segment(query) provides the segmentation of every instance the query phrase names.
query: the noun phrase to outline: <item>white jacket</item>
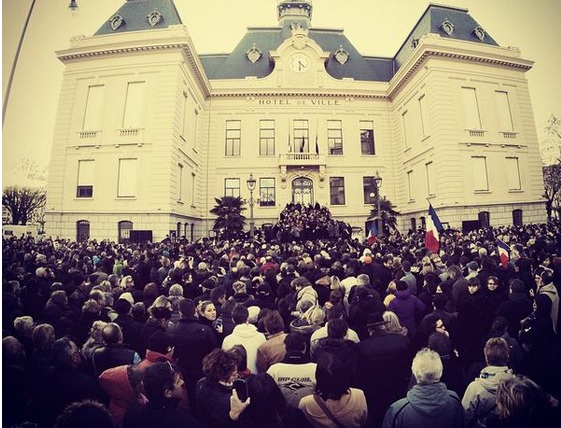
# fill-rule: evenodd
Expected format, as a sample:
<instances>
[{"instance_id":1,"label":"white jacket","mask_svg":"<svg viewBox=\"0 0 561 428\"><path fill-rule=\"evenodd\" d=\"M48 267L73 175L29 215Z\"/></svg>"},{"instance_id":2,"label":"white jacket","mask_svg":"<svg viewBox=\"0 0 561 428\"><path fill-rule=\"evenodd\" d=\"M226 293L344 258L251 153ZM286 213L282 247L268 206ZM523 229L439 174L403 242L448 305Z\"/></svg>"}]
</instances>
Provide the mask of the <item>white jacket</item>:
<instances>
[{"instance_id":1,"label":"white jacket","mask_svg":"<svg viewBox=\"0 0 561 428\"><path fill-rule=\"evenodd\" d=\"M259 346L267 340L262 333L258 332L256 326L252 324L246 323L235 326L232 333L224 338L222 346L222 350L228 350L239 344L243 345L247 353L247 366L253 374L257 374L256 358L257 360L257 353Z\"/></svg>"}]
</instances>

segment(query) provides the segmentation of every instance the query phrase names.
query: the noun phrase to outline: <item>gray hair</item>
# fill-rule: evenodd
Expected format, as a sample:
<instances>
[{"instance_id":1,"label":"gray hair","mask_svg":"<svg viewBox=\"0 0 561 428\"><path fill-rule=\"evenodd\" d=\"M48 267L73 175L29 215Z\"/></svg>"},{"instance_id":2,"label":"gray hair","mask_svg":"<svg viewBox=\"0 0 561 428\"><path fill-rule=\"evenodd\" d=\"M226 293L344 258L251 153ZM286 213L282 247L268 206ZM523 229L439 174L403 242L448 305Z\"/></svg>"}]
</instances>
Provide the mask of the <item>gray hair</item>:
<instances>
[{"instance_id":1,"label":"gray hair","mask_svg":"<svg viewBox=\"0 0 561 428\"><path fill-rule=\"evenodd\" d=\"M416 355L412 363L412 371L418 384L430 384L439 382L443 371L443 367L441 359L438 353L427 348L422 348Z\"/></svg>"}]
</instances>

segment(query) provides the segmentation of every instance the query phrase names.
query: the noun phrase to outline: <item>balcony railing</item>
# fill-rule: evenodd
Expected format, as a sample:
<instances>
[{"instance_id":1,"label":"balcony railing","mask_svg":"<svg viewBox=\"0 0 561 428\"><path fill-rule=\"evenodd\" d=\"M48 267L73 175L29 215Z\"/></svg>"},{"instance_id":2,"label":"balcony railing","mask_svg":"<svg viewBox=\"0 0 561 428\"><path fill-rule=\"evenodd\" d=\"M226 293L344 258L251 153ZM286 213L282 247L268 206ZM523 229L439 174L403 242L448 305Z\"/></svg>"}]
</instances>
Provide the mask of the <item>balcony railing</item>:
<instances>
[{"instance_id":1,"label":"balcony railing","mask_svg":"<svg viewBox=\"0 0 561 428\"><path fill-rule=\"evenodd\" d=\"M279 162L280 166L326 166L326 156L322 154L312 153L306 153L298 152L296 153L287 153L279 155Z\"/></svg>"}]
</instances>

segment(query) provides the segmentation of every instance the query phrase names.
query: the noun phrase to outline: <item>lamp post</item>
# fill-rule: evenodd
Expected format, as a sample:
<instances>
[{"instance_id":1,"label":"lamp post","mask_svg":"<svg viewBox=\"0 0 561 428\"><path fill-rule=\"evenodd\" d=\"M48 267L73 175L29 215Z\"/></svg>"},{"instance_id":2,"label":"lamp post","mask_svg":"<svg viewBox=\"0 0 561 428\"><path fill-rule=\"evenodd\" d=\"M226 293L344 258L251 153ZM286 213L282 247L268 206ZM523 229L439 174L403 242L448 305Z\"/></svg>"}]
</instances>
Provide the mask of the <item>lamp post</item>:
<instances>
[{"instance_id":1,"label":"lamp post","mask_svg":"<svg viewBox=\"0 0 561 428\"><path fill-rule=\"evenodd\" d=\"M251 171L248 179L246 180L247 186L250 192L249 204L250 208L250 235L251 239L253 239L255 234L255 226L253 210L254 205L253 194L256 185L256 181Z\"/></svg>"},{"instance_id":2,"label":"lamp post","mask_svg":"<svg viewBox=\"0 0 561 428\"><path fill-rule=\"evenodd\" d=\"M383 223L381 213L380 200L381 202L380 193L380 189L382 185L382 177L380 176L378 171L376 171L376 175L373 178L374 183L376 191L377 212L378 218L377 222L378 222L377 226L378 237L382 237L384 233L383 230Z\"/></svg>"},{"instance_id":3,"label":"lamp post","mask_svg":"<svg viewBox=\"0 0 561 428\"><path fill-rule=\"evenodd\" d=\"M13 80L17 66L23 43L32 14L37 0L32 0L31 4L29 8L15 54L14 58L6 86L5 95L3 103L2 116L2 125L4 125L5 117L7 110L8 103L11 91ZM78 9L78 5L76 0L70 0L68 8L73 12Z\"/></svg>"}]
</instances>

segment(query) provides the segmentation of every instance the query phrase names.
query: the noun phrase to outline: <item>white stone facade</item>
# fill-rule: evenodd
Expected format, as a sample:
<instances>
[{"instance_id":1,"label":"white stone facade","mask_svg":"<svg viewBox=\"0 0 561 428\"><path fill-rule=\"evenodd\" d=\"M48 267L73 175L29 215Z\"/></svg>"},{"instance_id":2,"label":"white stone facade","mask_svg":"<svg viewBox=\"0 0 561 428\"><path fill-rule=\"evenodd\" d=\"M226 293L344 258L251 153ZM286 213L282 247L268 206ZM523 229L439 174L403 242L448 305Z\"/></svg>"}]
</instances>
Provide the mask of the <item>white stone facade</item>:
<instances>
[{"instance_id":1,"label":"white stone facade","mask_svg":"<svg viewBox=\"0 0 561 428\"><path fill-rule=\"evenodd\" d=\"M329 54L303 33L295 33L270 54L276 69L265 78L209 80L184 26L174 26L166 29L97 36L74 40L69 49L56 53L66 67L60 99L49 175L46 230L49 235L77 239L77 221L89 221L89 238L118 240L120 221L132 222L134 230L151 230L154 240L161 240L172 231L193 240L208 235L214 221L209 211L215 204L214 198L227 194L226 183L238 182L238 195L249 198L246 180L251 172L256 179L254 216L257 225L275 222L284 206L294 198L293 181L299 178L312 185L296 195L327 206L335 217L362 229L373 205L362 179L379 173L383 178L381 195L391 200L401 214L397 222L401 231L421 225L430 201L442 221L460 230L464 221L479 221L482 212L488 212L490 225L514 224L513 210L520 210L518 219L526 223L545 221L540 153L525 73L533 65L513 49L425 35L388 83L332 78L323 65ZM96 90L104 93L96 130L83 127ZM373 124L375 154L361 153L361 125ZM126 119L127 96L132 93L131 83L142 86L133 118ZM260 131L272 124L274 149L260 154ZM307 146L302 152L297 149L296 121L307 121ZM474 127L465 113L472 95L476 97L480 125ZM331 178L344 178L344 200L330 197ZM329 145L336 133L342 138L342 149L330 155ZM239 134L239 148L228 154L227 136ZM499 110L506 100L512 123L505 127ZM261 185L269 186L269 195L275 195L272 203L263 203ZM298 70L298 60L304 56L305 70Z\"/></svg>"}]
</instances>

